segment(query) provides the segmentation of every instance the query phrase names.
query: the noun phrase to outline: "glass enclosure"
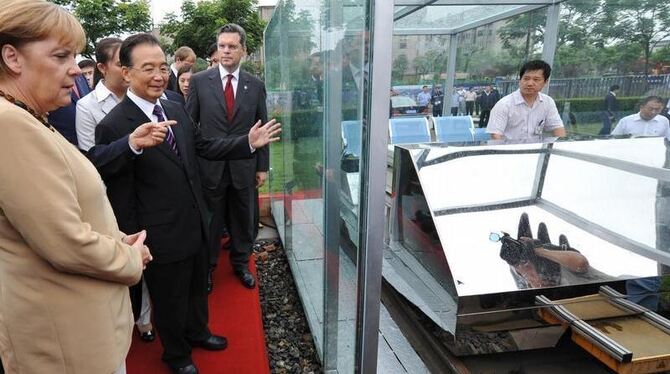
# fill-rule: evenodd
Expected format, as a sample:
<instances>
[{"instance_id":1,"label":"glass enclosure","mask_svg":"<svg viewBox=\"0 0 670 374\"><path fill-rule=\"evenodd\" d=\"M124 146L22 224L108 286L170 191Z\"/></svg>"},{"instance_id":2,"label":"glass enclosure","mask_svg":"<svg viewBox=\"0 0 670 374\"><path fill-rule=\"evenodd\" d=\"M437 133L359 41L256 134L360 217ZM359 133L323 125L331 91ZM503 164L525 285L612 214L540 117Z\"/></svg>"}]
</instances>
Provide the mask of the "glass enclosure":
<instances>
[{"instance_id":1,"label":"glass enclosure","mask_svg":"<svg viewBox=\"0 0 670 374\"><path fill-rule=\"evenodd\" d=\"M359 0L280 0L265 33L265 74L269 113L283 123L282 141L271 146L270 188L272 209L325 371L359 372L362 364L356 343L367 330L361 321L362 294L381 279L364 278L367 267L360 259L376 256L382 262L382 254L366 247L369 233L396 229L383 255L384 278L398 290L409 285L392 280L395 264L413 264L430 280L431 290L415 290L406 298L423 310L444 330L455 332L460 313L474 313L497 303L495 296L472 305L461 297L570 286L592 290L589 285L659 274L657 266L666 256L657 241L659 199L657 192L666 181L665 145L661 139L612 140L508 145L408 146L405 159L388 152L388 162L374 155L374 143L388 140L372 137L371 114L382 110L390 119L390 133L411 130L411 122L400 123L396 118L419 120L422 142L487 141L484 95L506 96L518 88L518 69L526 60L543 59L553 66L552 76L544 91L554 98L569 135L573 139L608 135L622 117L638 112L640 100L649 95L670 96L670 4L662 1L558 0L477 0L468 5L450 0L397 0L390 2ZM500 258L499 245L489 242L489 234L506 232L515 237L522 214L527 213L534 234L540 221L545 223L553 242L560 246L558 235L563 233L595 269L590 280L555 275L548 284L534 278L530 280ZM402 208L402 215L370 228L370 200L385 197L389 212ZM379 372L399 372L390 364L399 362L389 338L379 342ZM377 181L368 171L386 169L388 182L396 172L395 189L368 190ZM448 116L468 118L465 133L452 137L457 122L440 120ZM603 101L613 87L619 105L614 112L607 112ZM393 31L374 33L374 23L381 21L393 22ZM387 68L391 84L376 86L381 68ZM497 282L482 282L477 276L485 272L499 274ZM388 58L374 49L389 37ZM396 246L399 242L413 253L407 258ZM430 95L428 103L418 96L424 87ZM373 16L387 8L388 21ZM402 199L392 208L392 197Z\"/></svg>"}]
</instances>

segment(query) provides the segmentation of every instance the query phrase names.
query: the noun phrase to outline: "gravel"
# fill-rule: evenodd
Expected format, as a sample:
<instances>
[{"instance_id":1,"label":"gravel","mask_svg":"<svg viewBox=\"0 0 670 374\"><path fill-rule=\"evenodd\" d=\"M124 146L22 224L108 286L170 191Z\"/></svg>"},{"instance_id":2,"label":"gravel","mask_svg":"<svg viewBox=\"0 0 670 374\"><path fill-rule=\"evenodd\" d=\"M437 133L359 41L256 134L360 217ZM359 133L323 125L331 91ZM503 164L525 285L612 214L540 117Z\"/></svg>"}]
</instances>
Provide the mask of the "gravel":
<instances>
[{"instance_id":1,"label":"gravel","mask_svg":"<svg viewBox=\"0 0 670 374\"><path fill-rule=\"evenodd\" d=\"M283 248L278 240L262 240L257 242L254 248L259 283L260 299L262 309L266 343L270 362L271 373L321 373L322 369L317 357L317 353L314 343L292 276L286 256Z\"/></svg>"}]
</instances>

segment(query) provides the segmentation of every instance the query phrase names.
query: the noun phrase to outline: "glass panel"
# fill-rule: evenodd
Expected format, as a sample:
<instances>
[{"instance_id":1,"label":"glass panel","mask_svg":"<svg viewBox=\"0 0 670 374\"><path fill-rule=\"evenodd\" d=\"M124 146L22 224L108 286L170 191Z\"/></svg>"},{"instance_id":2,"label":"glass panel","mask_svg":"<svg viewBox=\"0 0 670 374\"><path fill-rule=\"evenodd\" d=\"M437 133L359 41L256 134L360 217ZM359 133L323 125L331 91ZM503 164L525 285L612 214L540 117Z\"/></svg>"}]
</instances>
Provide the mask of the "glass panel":
<instances>
[{"instance_id":1,"label":"glass panel","mask_svg":"<svg viewBox=\"0 0 670 374\"><path fill-rule=\"evenodd\" d=\"M368 83L368 34L366 30L367 2L363 0L328 0L324 1L296 0L279 2L265 35L266 73L269 107L284 125L282 142L273 146L272 177L273 214L277 220L291 266L325 370L348 373L355 371L357 266L360 219L361 158L367 148L363 142L363 96Z\"/></svg>"}]
</instances>

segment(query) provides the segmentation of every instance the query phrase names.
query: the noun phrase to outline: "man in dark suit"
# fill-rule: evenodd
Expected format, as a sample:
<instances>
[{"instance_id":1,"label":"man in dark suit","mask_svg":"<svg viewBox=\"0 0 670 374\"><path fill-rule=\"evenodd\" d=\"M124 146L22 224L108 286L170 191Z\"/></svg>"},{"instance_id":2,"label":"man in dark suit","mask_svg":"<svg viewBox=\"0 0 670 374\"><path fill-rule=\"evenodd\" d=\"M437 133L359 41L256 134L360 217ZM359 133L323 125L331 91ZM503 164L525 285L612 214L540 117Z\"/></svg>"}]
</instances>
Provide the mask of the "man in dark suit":
<instances>
[{"instance_id":1,"label":"man in dark suit","mask_svg":"<svg viewBox=\"0 0 670 374\"><path fill-rule=\"evenodd\" d=\"M612 123L616 121L616 116L619 109L618 100L616 96L620 88L620 85L612 85L609 91L604 100L604 106L602 114L603 122L603 126L599 132L599 135L609 135L611 132Z\"/></svg>"},{"instance_id":2,"label":"man in dark suit","mask_svg":"<svg viewBox=\"0 0 670 374\"><path fill-rule=\"evenodd\" d=\"M72 90L71 95L71 103L67 105L49 113L48 118L49 123L62 135L70 142L76 146L78 146L78 140L75 126L76 104L78 100L88 94L90 91L87 81L83 76L78 76L75 80L75 85Z\"/></svg>"},{"instance_id":3,"label":"man in dark suit","mask_svg":"<svg viewBox=\"0 0 670 374\"><path fill-rule=\"evenodd\" d=\"M178 92L178 85L177 78L178 70L183 66L193 66L196 62L196 56L194 52L191 48L186 46L182 46L176 50L174 55L175 61L170 67L170 72L169 79L167 85L167 90Z\"/></svg>"},{"instance_id":4,"label":"man in dark suit","mask_svg":"<svg viewBox=\"0 0 670 374\"><path fill-rule=\"evenodd\" d=\"M245 135L223 139L205 138L193 123L181 105L168 100L160 100L170 71L157 39L150 34L137 34L123 41L119 54L124 78L131 83L125 98L96 126L96 145L93 154L89 154L106 183L108 196L120 224L127 228L141 227L147 231L148 241L154 260L144 273L154 306L156 327L164 349L162 359L176 373L198 373L191 357L191 348L195 346L211 350L225 349L228 343L224 337L213 335L207 326L208 320L206 287L207 267L207 228L206 209L196 160L198 156L213 159L248 158L258 149L277 139L278 126L272 121L261 128L258 123ZM136 149L122 139L148 120L152 122L161 122L167 119L174 120L178 124L167 129L164 142L152 148ZM103 151L96 160L96 147L121 148L121 152Z\"/></svg>"},{"instance_id":5,"label":"man in dark suit","mask_svg":"<svg viewBox=\"0 0 670 374\"><path fill-rule=\"evenodd\" d=\"M220 62L218 67L201 72L192 76L186 107L194 122L199 123L204 136L228 138L238 136L247 132L256 121L267 121L266 92L263 82L246 72L240 69L240 62L246 51L246 34L243 28L235 24L226 24L219 30L217 38ZM268 147L262 147L250 159L231 161L210 161L202 160L201 168L205 193L212 216L210 228L210 267L214 267L218 261L223 221L231 236L230 259L235 274L246 288L255 288L255 280L248 268L248 264L258 225L255 211L257 203L256 189L264 184L269 166L269 154Z\"/></svg>"}]
</instances>

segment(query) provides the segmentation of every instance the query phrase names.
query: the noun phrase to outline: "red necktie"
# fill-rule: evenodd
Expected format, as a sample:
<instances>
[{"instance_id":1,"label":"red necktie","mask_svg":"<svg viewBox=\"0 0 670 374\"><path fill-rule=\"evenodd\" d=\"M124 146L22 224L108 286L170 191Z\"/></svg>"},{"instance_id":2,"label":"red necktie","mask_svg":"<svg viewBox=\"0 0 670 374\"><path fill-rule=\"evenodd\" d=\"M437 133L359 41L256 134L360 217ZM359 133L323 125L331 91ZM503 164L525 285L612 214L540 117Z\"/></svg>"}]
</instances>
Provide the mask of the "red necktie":
<instances>
[{"instance_id":1,"label":"red necktie","mask_svg":"<svg viewBox=\"0 0 670 374\"><path fill-rule=\"evenodd\" d=\"M227 74L228 79L226 85L225 84L224 94L226 102L227 116L229 122L232 122L233 113L235 101L234 93L232 84L233 74Z\"/></svg>"}]
</instances>

